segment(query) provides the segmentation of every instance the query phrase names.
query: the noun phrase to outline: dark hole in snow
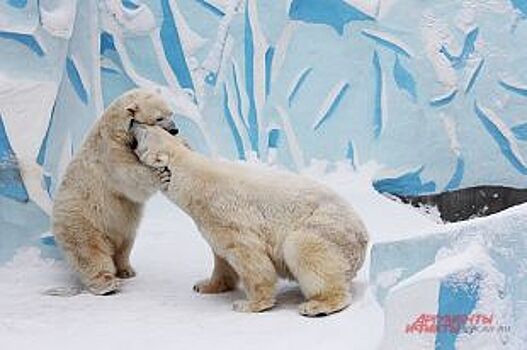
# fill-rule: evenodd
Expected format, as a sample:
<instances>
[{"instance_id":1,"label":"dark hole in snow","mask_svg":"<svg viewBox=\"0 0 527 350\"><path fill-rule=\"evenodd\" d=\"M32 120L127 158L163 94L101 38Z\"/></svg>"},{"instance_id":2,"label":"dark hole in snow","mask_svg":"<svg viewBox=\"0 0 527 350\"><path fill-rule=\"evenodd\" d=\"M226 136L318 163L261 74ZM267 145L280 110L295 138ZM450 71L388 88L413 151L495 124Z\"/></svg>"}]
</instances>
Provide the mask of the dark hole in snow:
<instances>
[{"instance_id":1,"label":"dark hole in snow","mask_svg":"<svg viewBox=\"0 0 527 350\"><path fill-rule=\"evenodd\" d=\"M421 207L428 206L437 208L441 218L445 222L453 222L462 221L477 217L487 216L504 210L513 206L527 202L527 189L523 189L498 186L478 186L435 194L415 196L391 195L400 199L405 203L410 204L415 207Z\"/></svg>"}]
</instances>

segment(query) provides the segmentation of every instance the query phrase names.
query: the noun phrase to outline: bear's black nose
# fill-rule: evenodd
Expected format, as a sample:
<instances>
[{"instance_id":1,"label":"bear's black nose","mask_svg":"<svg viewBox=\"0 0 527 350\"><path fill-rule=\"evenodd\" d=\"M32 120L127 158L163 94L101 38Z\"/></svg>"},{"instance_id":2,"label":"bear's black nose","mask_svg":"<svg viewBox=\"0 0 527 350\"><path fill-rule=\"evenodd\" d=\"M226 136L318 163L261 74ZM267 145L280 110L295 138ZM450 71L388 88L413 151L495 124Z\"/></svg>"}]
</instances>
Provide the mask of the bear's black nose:
<instances>
[{"instance_id":1,"label":"bear's black nose","mask_svg":"<svg viewBox=\"0 0 527 350\"><path fill-rule=\"evenodd\" d=\"M175 128L173 129L171 129L168 131L170 134L175 136L176 135L179 133L179 129Z\"/></svg>"}]
</instances>

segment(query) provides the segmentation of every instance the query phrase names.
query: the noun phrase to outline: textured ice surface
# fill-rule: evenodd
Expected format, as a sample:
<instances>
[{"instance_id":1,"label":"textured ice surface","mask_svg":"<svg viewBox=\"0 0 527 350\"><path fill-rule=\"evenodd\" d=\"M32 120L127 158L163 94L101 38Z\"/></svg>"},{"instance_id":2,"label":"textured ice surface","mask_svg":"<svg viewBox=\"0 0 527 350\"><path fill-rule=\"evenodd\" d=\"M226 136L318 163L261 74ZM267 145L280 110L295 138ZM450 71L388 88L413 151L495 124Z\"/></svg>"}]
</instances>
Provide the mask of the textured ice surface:
<instances>
[{"instance_id":1,"label":"textured ice surface","mask_svg":"<svg viewBox=\"0 0 527 350\"><path fill-rule=\"evenodd\" d=\"M233 158L247 159L253 152L265 160L269 145L266 134L270 125L287 134L294 133L296 146L292 147L286 138L274 145L276 161L292 168L303 167L313 158L346 159L349 144L353 144L355 157L363 162L373 159L387 167L375 177L380 180L394 173L403 174L422 167L422 183L434 182L436 187L419 187L420 192L485 183L522 186L525 174L525 140L521 127L527 78L524 62L527 50L523 44L527 29L523 19L525 6L522 1L444 1L440 3L416 1L315 1L307 0L260 2L249 0L75 1L66 0L24 1L0 2L0 73L3 81L12 86L22 80L49 85L45 99L42 91L28 86L13 93L27 96L31 101L13 101L13 113L3 113L9 138L22 167L42 167L42 172L32 171L38 183L46 176L47 188L54 193L67 152L74 152L104 106L121 93L135 86L164 87L173 94L183 89L202 117L193 117L182 123L182 130L200 150ZM459 148L454 154L448 145L450 135L439 125L446 114L458 132ZM34 149L14 125L22 124L40 148ZM32 113L33 123L23 123L18 115ZM511 29L496 31L496 27Z\"/></svg>"},{"instance_id":2,"label":"textured ice surface","mask_svg":"<svg viewBox=\"0 0 527 350\"><path fill-rule=\"evenodd\" d=\"M401 349L419 349L422 341L431 349L441 343L440 349L473 349L482 344L492 344L491 349L524 349L527 340L524 331L527 318L527 289L526 276L527 248L526 219L527 205L522 205L488 217L457 224L449 224L411 239L377 244L372 248L371 259L370 280L374 287L376 297L385 308L386 320L385 345L396 343L405 344ZM414 322L422 314L442 315L483 314L494 316L493 327L510 326L509 332L492 331L469 335L446 332L432 333L406 333L406 325ZM470 295L460 295L458 290L472 290L478 290Z\"/></svg>"}]
</instances>

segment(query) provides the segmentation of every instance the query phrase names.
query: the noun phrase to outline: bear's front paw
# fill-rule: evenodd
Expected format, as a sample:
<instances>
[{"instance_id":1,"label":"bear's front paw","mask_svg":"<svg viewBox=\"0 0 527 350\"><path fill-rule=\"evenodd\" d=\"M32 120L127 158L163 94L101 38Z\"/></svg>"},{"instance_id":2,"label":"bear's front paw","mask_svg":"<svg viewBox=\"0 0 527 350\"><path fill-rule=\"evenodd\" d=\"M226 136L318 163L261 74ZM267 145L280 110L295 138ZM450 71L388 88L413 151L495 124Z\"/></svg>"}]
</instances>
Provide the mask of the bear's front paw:
<instances>
[{"instance_id":1,"label":"bear's front paw","mask_svg":"<svg viewBox=\"0 0 527 350\"><path fill-rule=\"evenodd\" d=\"M151 167L158 168L163 168L168 166L169 160L169 155L164 152L146 150L148 151L142 152L136 152L138 155L141 162Z\"/></svg>"},{"instance_id":2,"label":"bear's front paw","mask_svg":"<svg viewBox=\"0 0 527 350\"><path fill-rule=\"evenodd\" d=\"M108 295L116 293L119 289L120 285L117 279L111 272L105 271L101 271L93 278L86 284L90 292L96 295Z\"/></svg>"},{"instance_id":3,"label":"bear's front paw","mask_svg":"<svg viewBox=\"0 0 527 350\"><path fill-rule=\"evenodd\" d=\"M132 278L136 276L136 272L135 271L131 266L126 266L128 267L118 268L116 275L119 278L123 279L127 279Z\"/></svg>"},{"instance_id":4,"label":"bear's front paw","mask_svg":"<svg viewBox=\"0 0 527 350\"><path fill-rule=\"evenodd\" d=\"M262 312L271 309L275 303L274 299L253 301L249 300L238 300L233 303L233 310L239 312L249 313L258 312Z\"/></svg>"},{"instance_id":5,"label":"bear's front paw","mask_svg":"<svg viewBox=\"0 0 527 350\"><path fill-rule=\"evenodd\" d=\"M170 182L171 176L171 171L167 168L169 167L163 167L161 168L153 168L159 178L161 185L162 190L167 190Z\"/></svg>"},{"instance_id":6,"label":"bear's front paw","mask_svg":"<svg viewBox=\"0 0 527 350\"><path fill-rule=\"evenodd\" d=\"M348 302L345 300L327 301L323 301L311 300L301 304L299 307L299 313L304 316L311 317L320 317L329 315L338 312L342 310L348 306Z\"/></svg>"},{"instance_id":7,"label":"bear's front paw","mask_svg":"<svg viewBox=\"0 0 527 350\"><path fill-rule=\"evenodd\" d=\"M215 294L230 291L234 289L230 284L225 281L217 279L218 280L212 280L208 279L199 282L194 285L193 288L194 291L201 294Z\"/></svg>"}]
</instances>

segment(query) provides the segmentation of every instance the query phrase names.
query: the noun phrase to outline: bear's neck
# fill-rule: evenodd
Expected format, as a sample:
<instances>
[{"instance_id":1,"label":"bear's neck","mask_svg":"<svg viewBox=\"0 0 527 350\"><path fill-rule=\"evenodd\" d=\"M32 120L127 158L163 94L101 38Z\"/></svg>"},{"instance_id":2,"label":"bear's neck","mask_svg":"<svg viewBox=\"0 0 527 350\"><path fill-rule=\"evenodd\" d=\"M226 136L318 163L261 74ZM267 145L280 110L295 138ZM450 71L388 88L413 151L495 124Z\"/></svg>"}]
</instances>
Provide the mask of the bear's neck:
<instances>
[{"instance_id":1,"label":"bear's neck","mask_svg":"<svg viewBox=\"0 0 527 350\"><path fill-rule=\"evenodd\" d=\"M166 194L173 201L188 214L195 219L197 210L202 211L207 209L208 203L210 203L217 183L221 180L222 176L213 161L202 155L189 149L184 144L179 144L170 155L171 162L168 167L171 172L171 177L169 189Z\"/></svg>"}]
</instances>

